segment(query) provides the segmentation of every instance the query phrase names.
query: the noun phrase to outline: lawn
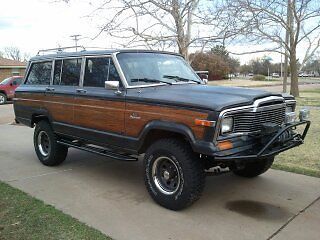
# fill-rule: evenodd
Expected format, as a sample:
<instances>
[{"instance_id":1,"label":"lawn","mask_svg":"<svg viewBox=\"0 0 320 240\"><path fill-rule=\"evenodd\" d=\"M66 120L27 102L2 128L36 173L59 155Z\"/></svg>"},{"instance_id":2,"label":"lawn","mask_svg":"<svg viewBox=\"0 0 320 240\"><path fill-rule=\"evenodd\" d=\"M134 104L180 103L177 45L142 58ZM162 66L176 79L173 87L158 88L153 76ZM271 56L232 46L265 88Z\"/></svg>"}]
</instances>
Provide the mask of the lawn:
<instances>
[{"instance_id":1,"label":"lawn","mask_svg":"<svg viewBox=\"0 0 320 240\"><path fill-rule=\"evenodd\" d=\"M320 111L320 89L315 89L302 91L299 98L297 98L298 109L302 107L310 107L311 111L310 119L312 123L304 144L298 147L285 152L277 156L273 168L288 171L319 177L320 177Z\"/></svg>"},{"instance_id":2,"label":"lawn","mask_svg":"<svg viewBox=\"0 0 320 240\"><path fill-rule=\"evenodd\" d=\"M104 240L111 239L100 232L82 223L68 215L43 202L32 197L27 194L4 183L0 182L0 240L14 240L18 239L29 240L44 239L48 240L55 239L87 239Z\"/></svg>"}]
</instances>

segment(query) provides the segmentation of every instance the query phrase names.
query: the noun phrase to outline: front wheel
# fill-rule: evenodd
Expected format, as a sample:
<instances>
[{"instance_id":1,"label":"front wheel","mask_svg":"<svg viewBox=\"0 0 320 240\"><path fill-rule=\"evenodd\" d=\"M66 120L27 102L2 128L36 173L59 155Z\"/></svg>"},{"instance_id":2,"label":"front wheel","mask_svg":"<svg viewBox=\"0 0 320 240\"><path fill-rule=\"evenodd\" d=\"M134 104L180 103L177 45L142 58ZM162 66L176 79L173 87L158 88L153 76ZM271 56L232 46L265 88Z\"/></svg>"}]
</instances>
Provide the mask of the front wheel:
<instances>
[{"instance_id":1,"label":"front wheel","mask_svg":"<svg viewBox=\"0 0 320 240\"><path fill-rule=\"evenodd\" d=\"M237 170L233 170L234 174L238 175L239 176L250 178L256 177L264 173L272 166L274 159L274 157L271 157L259 160L258 160L254 162L250 162L246 164L245 164L244 168Z\"/></svg>"},{"instance_id":2,"label":"front wheel","mask_svg":"<svg viewBox=\"0 0 320 240\"><path fill-rule=\"evenodd\" d=\"M41 121L36 124L36 127L34 133L34 145L37 156L41 163L47 166L53 166L58 165L64 161L66 157L68 152L68 148L67 147L57 143L57 138L50 125L47 121Z\"/></svg>"},{"instance_id":3,"label":"front wheel","mask_svg":"<svg viewBox=\"0 0 320 240\"><path fill-rule=\"evenodd\" d=\"M1 93L0 94L0 105L5 104L7 102L7 98L5 94Z\"/></svg>"},{"instance_id":4,"label":"front wheel","mask_svg":"<svg viewBox=\"0 0 320 240\"><path fill-rule=\"evenodd\" d=\"M204 187L205 179L205 174L203 164L197 155L192 152L189 145L186 143L177 139L161 139L156 142L147 150L144 161L145 173L145 183L149 193L155 202L166 208L173 210L180 210L190 205L199 199Z\"/></svg>"}]
</instances>

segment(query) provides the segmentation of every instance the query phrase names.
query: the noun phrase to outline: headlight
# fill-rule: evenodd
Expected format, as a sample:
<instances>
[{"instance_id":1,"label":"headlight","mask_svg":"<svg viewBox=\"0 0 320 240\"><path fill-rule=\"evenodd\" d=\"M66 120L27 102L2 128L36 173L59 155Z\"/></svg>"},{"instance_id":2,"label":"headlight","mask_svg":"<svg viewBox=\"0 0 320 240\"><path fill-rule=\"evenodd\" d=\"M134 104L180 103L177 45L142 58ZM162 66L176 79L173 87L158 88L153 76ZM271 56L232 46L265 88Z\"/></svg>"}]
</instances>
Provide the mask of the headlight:
<instances>
[{"instance_id":1,"label":"headlight","mask_svg":"<svg viewBox=\"0 0 320 240\"><path fill-rule=\"evenodd\" d=\"M294 112L293 107L291 106L287 106L286 109L286 113L293 112Z\"/></svg>"},{"instance_id":2,"label":"headlight","mask_svg":"<svg viewBox=\"0 0 320 240\"><path fill-rule=\"evenodd\" d=\"M233 118L231 117L226 117L228 118L224 118L222 121L221 126L221 132L222 134L230 132L233 130Z\"/></svg>"}]
</instances>

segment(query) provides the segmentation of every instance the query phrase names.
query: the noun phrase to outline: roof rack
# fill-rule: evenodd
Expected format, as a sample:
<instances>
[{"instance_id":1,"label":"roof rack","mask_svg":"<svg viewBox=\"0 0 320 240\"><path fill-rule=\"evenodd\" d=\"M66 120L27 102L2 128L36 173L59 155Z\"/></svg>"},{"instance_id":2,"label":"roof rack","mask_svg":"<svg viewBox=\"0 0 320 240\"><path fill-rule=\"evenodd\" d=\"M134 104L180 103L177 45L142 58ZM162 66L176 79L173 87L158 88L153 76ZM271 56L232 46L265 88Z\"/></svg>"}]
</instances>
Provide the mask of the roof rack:
<instances>
[{"instance_id":1,"label":"roof rack","mask_svg":"<svg viewBox=\"0 0 320 240\"><path fill-rule=\"evenodd\" d=\"M60 53L66 51L64 50L72 49L76 49L77 52L79 47L80 48L83 49L80 51L86 51L86 48L83 46L70 46L68 47L62 47L56 48L46 49L42 49L38 51L37 55L40 55L40 53L44 53L51 52Z\"/></svg>"}]
</instances>

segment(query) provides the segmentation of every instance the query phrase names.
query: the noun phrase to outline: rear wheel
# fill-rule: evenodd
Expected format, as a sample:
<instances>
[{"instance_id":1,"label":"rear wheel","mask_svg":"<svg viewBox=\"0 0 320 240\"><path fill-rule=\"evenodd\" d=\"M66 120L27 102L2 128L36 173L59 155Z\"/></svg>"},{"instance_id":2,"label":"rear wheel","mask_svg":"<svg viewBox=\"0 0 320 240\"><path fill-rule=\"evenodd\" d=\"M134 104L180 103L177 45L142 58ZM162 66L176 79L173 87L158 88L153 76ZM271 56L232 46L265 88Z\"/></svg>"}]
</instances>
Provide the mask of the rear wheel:
<instances>
[{"instance_id":1,"label":"rear wheel","mask_svg":"<svg viewBox=\"0 0 320 240\"><path fill-rule=\"evenodd\" d=\"M64 161L66 157L68 152L68 148L65 146L61 145L57 143L57 137L55 133L53 131L50 125L47 121L41 121L36 124L36 127L34 133L34 145L37 156L41 163L48 166L53 166L58 165Z\"/></svg>"},{"instance_id":2,"label":"rear wheel","mask_svg":"<svg viewBox=\"0 0 320 240\"><path fill-rule=\"evenodd\" d=\"M4 93L0 93L0 105L5 104L7 101L7 97Z\"/></svg>"},{"instance_id":3,"label":"rear wheel","mask_svg":"<svg viewBox=\"0 0 320 240\"><path fill-rule=\"evenodd\" d=\"M256 177L264 173L272 166L274 159L274 157L270 157L268 158L263 159L253 162L252 162L245 164L244 168L237 170L233 170L234 174L238 175L239 176L250 178Z\"/></svg>"},{"instance_id":4,"label":"rear wheel","mask_svg":"<svg viewBox=\"0 0 320 240\"><path fill-rule=\"evenodd\" d=\"M180 210L190 205L194 202L199 199L203 190L205 181L205 174L203 164L197 155L193 153L188 144L177 139L161 139L156 142L147 150L144 161L145 173L145 183L150 195L157 203L166 208L173 210Z\"/></svg>"}]
</instances>

